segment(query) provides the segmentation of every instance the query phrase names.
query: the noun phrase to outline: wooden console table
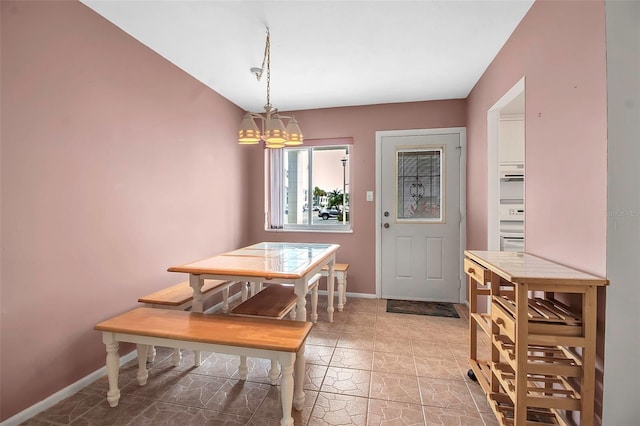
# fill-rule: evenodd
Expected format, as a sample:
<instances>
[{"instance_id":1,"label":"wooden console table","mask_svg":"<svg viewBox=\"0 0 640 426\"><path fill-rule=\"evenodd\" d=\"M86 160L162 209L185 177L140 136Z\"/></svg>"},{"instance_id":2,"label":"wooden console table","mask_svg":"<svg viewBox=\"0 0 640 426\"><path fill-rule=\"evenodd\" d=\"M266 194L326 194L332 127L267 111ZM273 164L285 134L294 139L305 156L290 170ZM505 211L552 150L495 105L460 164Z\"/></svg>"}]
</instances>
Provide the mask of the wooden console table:
<instances>
[{"instance_id":1,"label":"wooden console table","mask_svg":"<svg viewBox=\"0 0 640 426\"><path fill-rule=\"evenodd\" d=\"M465 251L464 269L469 278L470 328L470 377L476 379L485 393L499 423L503 425L568 425L573 412L579 412L580 425L593 425L594 414L595 370L597 313L597 287L609 285L608 280L525 253L484 251ZM478 335L479 329L491 338L490 359L478 359ZM570 307L558 300L558 294L574 295L581 300L578 306ZM478 312L478 300L483 297L488 298L489 313Z\"/></svg>"}]
</instances>

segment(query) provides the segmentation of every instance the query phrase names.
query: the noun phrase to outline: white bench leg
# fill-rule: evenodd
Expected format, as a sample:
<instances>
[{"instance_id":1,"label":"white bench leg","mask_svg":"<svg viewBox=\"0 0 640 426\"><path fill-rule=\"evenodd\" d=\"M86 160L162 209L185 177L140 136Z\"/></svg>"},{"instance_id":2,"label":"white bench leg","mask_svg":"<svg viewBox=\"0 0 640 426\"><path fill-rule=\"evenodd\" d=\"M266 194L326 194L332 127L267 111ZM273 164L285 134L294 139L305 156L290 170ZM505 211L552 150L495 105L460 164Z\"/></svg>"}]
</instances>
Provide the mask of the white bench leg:
<instances>
[{"instance_id":1,"label":"white bench leg","mask_svg":"<svg viewBox=\"0 0 640 426\"><path fill-rule=\"evenodd\" d=\"M312 308L311 319L313 323L317 323L318 317L317 307L318 303L318 283L316 282L312 289L311 296L311 306Z\"/></svg>"},{"instance_id":2,"label":"white bench leg","mask_svg":"<svg viewBox=\"0 0 640 426\"><path fill-rule=\"evenodd\" d=\"M297 370L296 373L296 381L293 376L294 370L294 364L297 368L297 362L296 355L292 353L288 353L284 354L280 354L279 359L282 372L281 387L281 399L283 416L280 422L281 426L293 426L294 422L291 413L293 402L294 390L294 386L298 387L298 383ZM298 407L297 403L295 408L299 410L303 406ZM304 401L304 393L303 395L303 403ZM302 357L305 357L302 352Z\"/></svg>"},{"instance_id":3,"label":"white bench leg","mask_svg":"<svg viewBox=\"0 0 640 426\"><path fill-rule=\"evenodd\" d=\"M343 273L338 273L334 275L336 275L338 286L337 293L338 291L338 303L337 307L338 311L343 311L343 309L345 301L345 277Z\"/></svg>"},{"instance_id":4,"label":"white bench leg","mask_svg":"<svg viewBox=\"0 0 640 426\"><path fill-rule=\"evenodd\" d=\"M148 377L148 372L146 368L147 356L147 352L150 345L137 344L137 348L138 354L137 353L138 361L138 366L137 379L139 386L143 386L147 383Z\"/></svg>"},{"instance_id":5,"label":"white bench leg","mask_svg":"<svg viewBox=\"0 0 640 426\"><path fill-rule=\"evenodd\" d=\"M280 374L280 371L278 367L278 363L277 360L273 359L271 361L271 365L268 376L270 380L271 384L275 386L277 384L277 380Z\"/></svg>"},{"instance_id":6,"label":"white bench leg","mask_svg":"<svg viewBox=\"0 0 640 426\"><path fill-rule=\"evenodd\" d=\"M107 353L106 360L107 378L108 376L109 389L107 393L107 400L111 408L112 407L117 407L120 397L120 392L118 386L119 362L119 356L118 352L119 342L114 340L113 334L108 336L105 334L103 340L105 344Z\"/></svg>"},{"instance_id":7,"label":"white bench leg","mask_svg":"<svg viewBox=\"0 0 640 426\"><path fill-rule=\"evenodd\" d=\"M248 298L248 289L249 283L247 282L242 282L241 285L241 298L242 302L246 301Z\"/></svg>"},{"instance_id":8,"label":"white bench leg","mask_svg":"<svg viewBox=\"0 0 640 426\"><path fill-rule=\"evenodd\" d=\"M248 373L247 358L246 356L240 356L240 363L238 372L241 380L246 380L247 378Z\"/></svg>"},{"instance_id":9,"label":"white bench leg","mask_svg":"<svg viewBox=\"0 0 640 426\"><path fill-rule=\"evenodd\" d=\"M297 317L295 306L294 308L292 308L289 314L291 320L296 320L296 316Z\"/></svg>"},{"instance_id":10,"label":"white bench leg","mask_svg":"<svg viewBox=\"0 0 640 426\"><path fill-rule=\"evenodd\" d=\"M179 366L182 358L181 351L179 348L174 348L172 355L172 365L175 367ZM197 351L194 351L194 355L195 353Z\"/></svg>"},{"instance_id":11,"label":"white bench leg","mask_svg":"<svg viewBox=\"0 0 640 426\"><path fill-rule=\"evenodd\" d=\"M156 354L156 350L154 345L149 345L147 351L147 362L152 363L155 361Z\"/></svg>"},{"instance_id":12,"label":"white bench leg","mask_svg":"<svg viewBox=\"0 0 640 426\"><path fill-rule=\"evenodd\" d=\"M305 367L305 345L304 342L297 354L292 354L295 362L294 367L294 387L293 391L294 393L293 404L296 410L300 411L304 408L305 395L304 391ZM283 387L284 379L285 375L284 371L284 367L281 363L282 369L281 387Z\"/></svg>"},{"instance_id":13,"label":"white bench leg","mask_svg":"<svg viewBox=\"0 0 640 426\"><path fill-rule=\"evenodd\" d=\"M229 285L227 285L223 290L222 292L223 296L223 303L222 312L224 313L228 313L229 311Z\"/></svg>"},{"instance_id":14,"label":"white bench leg","mask_svg":"<svg viewBox=\"0 0 640 426\"><path fill-rule=\"evenodd\" d=\"M201 290L203 286L204 282L200 275L195 275L191 274L189 282L190 286L193 290L192 312L203 313L204 309L203 295Z\"/></svg>"}]
</instances>

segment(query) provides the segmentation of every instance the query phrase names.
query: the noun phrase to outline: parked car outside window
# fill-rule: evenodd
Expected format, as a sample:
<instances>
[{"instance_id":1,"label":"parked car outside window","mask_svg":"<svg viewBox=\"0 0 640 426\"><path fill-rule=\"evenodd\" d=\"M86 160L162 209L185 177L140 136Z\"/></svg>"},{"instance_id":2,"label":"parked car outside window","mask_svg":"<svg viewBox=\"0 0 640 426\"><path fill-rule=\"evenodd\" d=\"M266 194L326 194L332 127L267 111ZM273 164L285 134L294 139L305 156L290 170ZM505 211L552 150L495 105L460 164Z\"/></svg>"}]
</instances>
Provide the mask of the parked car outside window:
<instances>
[{"instance_id":1,"label":"parked car outside window","mask_svg":"<svg viewBox=\"0 0 640 426\"><path fill-rule=\"evenodd\" d=\"M334 207L333 207L329 209L325 208L320 209L318 213L318 217L320 217L324 220L328 220L330 218L335 218L341 215L341 211Z\"/></svg>"}]
</instances>

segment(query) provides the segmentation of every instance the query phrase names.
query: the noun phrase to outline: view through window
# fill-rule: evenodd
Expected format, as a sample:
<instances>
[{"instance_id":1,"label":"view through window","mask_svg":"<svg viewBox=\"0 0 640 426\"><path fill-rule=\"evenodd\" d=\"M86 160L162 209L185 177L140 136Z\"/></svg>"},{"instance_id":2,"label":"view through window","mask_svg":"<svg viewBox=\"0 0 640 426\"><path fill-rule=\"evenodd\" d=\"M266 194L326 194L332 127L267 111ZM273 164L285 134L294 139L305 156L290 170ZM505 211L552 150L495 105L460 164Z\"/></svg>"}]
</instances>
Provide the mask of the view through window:
<instances>
[{"instance_id":1,"label":"view through window","mask_svg":"<svg viewBox=\"0 0 640 426\"><path fill-rule=\"evenodd\" d=\"M284 228L297 229L311 228L328 230L333 229L341 230L350 229L349 184L349 145L340 145L338 146L314 146L299 148L285 148L284 153L282 174L284 194L283 207L283 220Z\"/></svg>"}]
</instances>

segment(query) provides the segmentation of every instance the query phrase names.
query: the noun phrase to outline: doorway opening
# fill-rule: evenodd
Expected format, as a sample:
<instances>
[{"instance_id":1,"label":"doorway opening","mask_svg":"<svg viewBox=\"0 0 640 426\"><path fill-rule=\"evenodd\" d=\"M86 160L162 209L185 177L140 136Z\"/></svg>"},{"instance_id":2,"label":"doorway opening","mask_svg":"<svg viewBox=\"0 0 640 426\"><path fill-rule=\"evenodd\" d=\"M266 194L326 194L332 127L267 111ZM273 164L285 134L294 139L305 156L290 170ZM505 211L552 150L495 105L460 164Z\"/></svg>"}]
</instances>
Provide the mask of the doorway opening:
<instances>
[{"instance_id":1,"label":"doorway opening","mask_svg":"<svg viewBox=\"0 0 640 426\"><path fill-rule=\"evenodd\" d=\"M487 250L516 251L525 251L524 230L525 213L524 198L525 164L524 146L525 142L525 78L523 77L497 102L487 111L487 126L488 204L487 221L488 235Z\"/></svg>"}]
</instances>

